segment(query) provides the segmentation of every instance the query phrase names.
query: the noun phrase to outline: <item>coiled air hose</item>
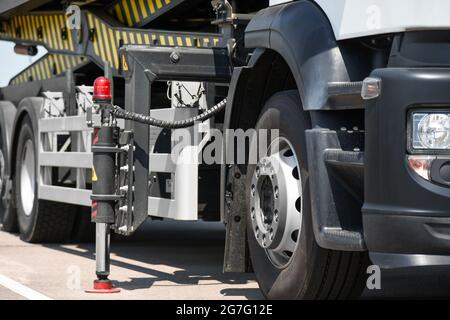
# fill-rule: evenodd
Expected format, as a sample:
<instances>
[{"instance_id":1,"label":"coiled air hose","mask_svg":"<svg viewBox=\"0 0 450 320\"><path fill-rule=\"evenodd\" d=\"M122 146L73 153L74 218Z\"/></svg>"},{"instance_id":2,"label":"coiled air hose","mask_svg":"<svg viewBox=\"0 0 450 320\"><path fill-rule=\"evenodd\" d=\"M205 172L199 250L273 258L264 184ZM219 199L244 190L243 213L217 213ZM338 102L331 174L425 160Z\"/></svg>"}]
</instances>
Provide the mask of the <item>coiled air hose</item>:
<instances>
[{"instance_id":1,"label":"coiled air hose","mask_svg":"<svg viewBox=\"0 0 450 320\"><path fill-rule=\"evenodd\" d=\"M153 118L152 117L124 110L118 106L113 106L113 114L118 118L129 120L153 126L170 129L174 129L185 128L193 126L196 122L202 122L210 118L225 108L228 99L225 99L220 102L211 108L202 113L194 117L182 120L176 121L166 121Z\"/></svg>"}]
</instances>

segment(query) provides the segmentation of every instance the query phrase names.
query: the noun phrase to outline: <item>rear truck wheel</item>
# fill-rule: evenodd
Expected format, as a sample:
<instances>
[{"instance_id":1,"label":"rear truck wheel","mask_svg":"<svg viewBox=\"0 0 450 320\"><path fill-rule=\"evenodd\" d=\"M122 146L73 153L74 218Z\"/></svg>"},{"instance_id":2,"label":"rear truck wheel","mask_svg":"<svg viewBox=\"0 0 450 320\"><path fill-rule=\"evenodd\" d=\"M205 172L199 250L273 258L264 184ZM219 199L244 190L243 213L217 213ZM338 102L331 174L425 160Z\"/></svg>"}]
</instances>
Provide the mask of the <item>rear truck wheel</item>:
<instances>
[{"instance_id":1,"label":"rear truck wheel","mask_svg":"<svg viewBox=\"0 0 450 320\"><path fill-rule=\"evenodd\" d=\"M249 164L246 183L247 197L250 212L247 216L247 236L251 261L258 282L264 296L269 299L335 299L358 298L364 288L366 267L368 259L366 254L357 252L343 252L320 248L315 240L311 216L305 132L310 126L309 115L302 111L301 101L297 91L285 91L276 94L269 99L260 115L256 129L279 129L278 135L269 134L267 152L259 158L257 164Z\"/></svg>"},{"instance_id":2,"label":"rear truck wheel","mask_svg":"<svg viewBox=\"0 0 450 320\"><path fill-rule=\"evenodd\" d=\"M2 131L0 127L0 220L2 224L2 229L8 232L17 232L18 230L17 219L13 196L11 188L8 184L6 173L6 163L8 155L9 154L7 148L5 141L3 140Z\"/></svg>"},{"instance_id":3,"label":"rear truck wheel","mask_svg":"<svg viewBox=\"0 0 450 320\"><path fill-rule=\"evenodd\" d=\"M30 119L27 116L22 123L18 139L17 148L15 173L13 181L13 185L15 193L15 202L17 209L17 215L21 239L28 242L60 242L69 240L72 232L74 218L76 214L76 207L71 205L42 200L38 200L38 162L37 143Z\"/></svg>"}]
</instances>

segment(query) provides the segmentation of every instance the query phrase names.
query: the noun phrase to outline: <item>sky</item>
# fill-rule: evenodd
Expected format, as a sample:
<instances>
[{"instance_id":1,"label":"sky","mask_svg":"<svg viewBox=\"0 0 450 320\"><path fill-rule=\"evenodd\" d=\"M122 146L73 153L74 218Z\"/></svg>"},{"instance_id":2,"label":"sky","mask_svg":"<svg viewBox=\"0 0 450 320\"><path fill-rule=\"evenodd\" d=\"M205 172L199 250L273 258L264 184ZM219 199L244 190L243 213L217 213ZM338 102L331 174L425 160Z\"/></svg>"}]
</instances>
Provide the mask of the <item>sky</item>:
<instances>
[{"instance_id":1,"label":"sky","mask_svg":"<svg viewBox=\"0 0 450 320\"><path fill-rule=\"evenodd\" d=\"M5 41L0 41L0 87L7 86L10 79L21 71L44 55L46 52L45 48L41 47L38 47L38 54L32 57L23 55L19 55L14 53L14 43Z\"/></svg>"}]
</instances>

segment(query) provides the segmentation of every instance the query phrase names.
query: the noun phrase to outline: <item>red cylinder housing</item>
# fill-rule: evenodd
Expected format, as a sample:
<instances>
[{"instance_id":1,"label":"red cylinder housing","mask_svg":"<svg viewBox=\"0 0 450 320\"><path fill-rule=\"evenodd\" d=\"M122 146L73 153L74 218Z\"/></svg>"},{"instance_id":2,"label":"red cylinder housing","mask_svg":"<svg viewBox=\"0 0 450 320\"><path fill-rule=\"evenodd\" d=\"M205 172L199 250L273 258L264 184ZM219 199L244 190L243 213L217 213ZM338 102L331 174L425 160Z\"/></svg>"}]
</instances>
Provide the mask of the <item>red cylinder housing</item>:
<instances>
[{"instance_id":1,"label":"red cylinder housing","mask_svg":"<svg viewBox=\"0 0 450 320\"><path fill-rule=\"evenodd\" d=\"M109 79L105 77L98 77L94 82L94 86L93 101L96 102L109 102L112 100L111 91L111 84Z\"/></svg>"}]
</instances>

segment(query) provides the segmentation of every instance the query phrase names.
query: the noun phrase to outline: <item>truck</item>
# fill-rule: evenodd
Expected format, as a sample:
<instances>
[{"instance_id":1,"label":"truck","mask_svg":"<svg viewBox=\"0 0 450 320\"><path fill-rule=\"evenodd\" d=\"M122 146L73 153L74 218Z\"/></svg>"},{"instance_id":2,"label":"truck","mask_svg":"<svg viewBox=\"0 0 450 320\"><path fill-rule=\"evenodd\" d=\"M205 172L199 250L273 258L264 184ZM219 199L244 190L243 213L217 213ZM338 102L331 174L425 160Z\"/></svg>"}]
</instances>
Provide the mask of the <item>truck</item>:
<instances>
[{"instance_id":1,"label":"truck","mask_svg":"<svg viewBox=\"0 0 450 320\"><path fill-rule=\"evenodd\" d=\"M366 285L369 264L387 268L450 264L450 46L450 2L443 0L313 0L284 1L266 0L105 0L76 1L28 0L0 2L0 39L15 42L14 52L33 56L43 46L48 53L11 79L9 85L0 89L0 180L2 225L5 231L18 232L24 242L88 241L96 238L96 279L90 292L118 292L109 279L110 234L133 235L147 218L157 219L222 221L226 227L223 272L253 272L264 296L269 299L357 299Z\"/></svg>"}]
</instances>

